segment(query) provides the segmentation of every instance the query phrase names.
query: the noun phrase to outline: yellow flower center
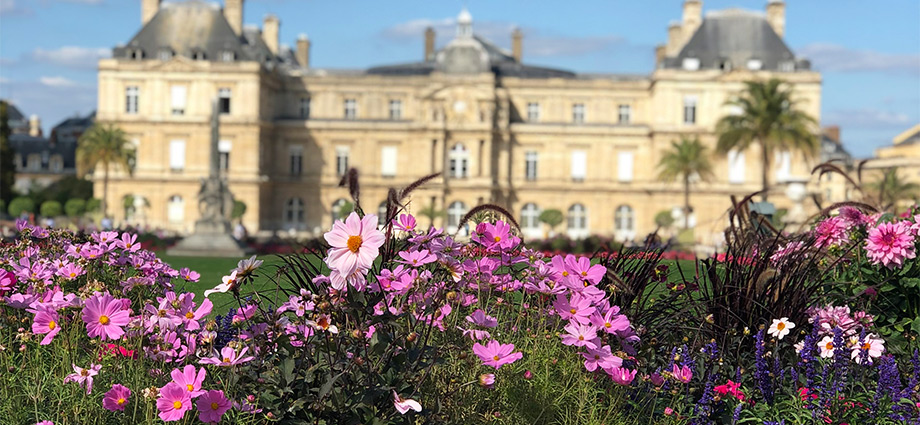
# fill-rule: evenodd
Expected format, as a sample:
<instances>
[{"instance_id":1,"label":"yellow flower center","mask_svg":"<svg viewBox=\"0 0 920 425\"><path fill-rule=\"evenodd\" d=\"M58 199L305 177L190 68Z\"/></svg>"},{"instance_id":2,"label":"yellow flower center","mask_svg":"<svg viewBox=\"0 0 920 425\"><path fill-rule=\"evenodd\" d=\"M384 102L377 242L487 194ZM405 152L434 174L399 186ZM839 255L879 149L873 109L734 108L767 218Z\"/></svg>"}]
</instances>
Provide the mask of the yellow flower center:
<instances>
[{"instance_id":1,"label":"yellow flower center","mask_svg":"<svg viewBox=\"0 0 920 425\"><path fill-rule=\"evenodd\" d=\"M595 355L594 358L595 360L599 360L600 356L599 358L599 355Z\"/></svg>"},{"instance_id":2,"label":"yellow flower center","mask_svg":"<svg viewBox=\"0 0 920 425\"><path fill-rule=\"evenodd\" d=\"M189 392L194 391L194 389L193 385L189 384L187 384L187 388Z\"/></svg>"},{"instance_id":3,"label":"yellow flower center","mask_svg":"<svg viewBox=\"0 0 920 425\"><path fill-rule=\"evenodd\" d=\"M495 236L494 239L495 242L500 242L501 239L500 236Z\"/></svg>"},{"instance_id":4,"label":"yellow flower center","mask_svg":"<svg viewBox=\"0 0 920 425\"><path fill-rule=\"evenodd\" d=\"M349 237L347 241L347 246L350 251L354 253L358 252L363 242L363 238L359 235L355 235Z\"/></svg>"},{"instance_id":5,"label":"yellow flower center","mask_svg":"<svg viewBox=\"0 0 920 425\"><path fill-rule=\"evenodd\" d=\"M871 344L868 342L866 342L862 344L862 349L865 350L869 350L871 348Z\"/></svg>"},{"instance_id":6,"label":"yellow flower center","mask_svg":"<svg viewBox=\"0 0 920 425\"><path fill-rule=\"evenodd\" d=\"M105 325L109 323L110 321L109 317L105 315L101 315L98 320L100 324Z\"/></svg>"},{"instance_id":7,"label":"yellow flower center","mask_svg":"<svg viewBox=\"0 0 920 425\"><path fill-rule=\"evenodd\" d=\"M84 369L80 371L81 376L88 376L89 374L88 375L88 370L86 369Z\"/></svg>"},{"instance_id":8,"label":"yellow flower center","mask_svg":"<svg viewBox=\"0 0 920 425\"><path fill-rule=\"evenodd\" d=\"M833 342L827 342L825 348L828 350L830 350L834 348L834 346Z\"/></svg>"},{"instance_id":9,"label":"yellow flower center","mask_svg":"<svg viewBox=\"0 0 920 425\"><path fill-rule=\"evenodd\" d=\"M226 357L225 357L222 359L224 363L230 363L230 358Z\"/></svg>"},{"instance_id":10,"label":"yellow flower center","mask_svg":"<svg viewBox=\"0 0 920 425\"><path fill-rule=\"evenodd\" d=\"M584 336L582 336L580 335L578 339L581 341L585 340L584 339Z\"/></svg>"},{"instance_id":11,"label":"yellow flower center","mask_svg":"<svg viewBox=\"0 0 920 425\"><path fill-rule=\"evenodd\" d=\"M185 315L186 318L188 319L192 319L194 318L194 314L191 312L187 312Z\"/></svg>"},{"instance_id":12,"label":"yellow flower center","mask_svg":"<svg viewBox=\"0 0 920 425\"><path fill-rule=\"evenodd\" d=\"M76 273L74 272L72 272L68 275L72 278L76 277Z\"/></svg>"},{"instance_id":13,"label":"yellow flower center","mask_svg":"<svg viewBox=\"0 0 920 425\"><path fill-rule=\"evenodd\" d=\"M784 328L785 330L785 324L783 322L779 322L777 325L777 330L782 331Z\"/></svg>"},{"instance_id":14,"label":"yellow flower center","mask_svg":"<svg viewBox=\"0 0 920 425\"><path fill-rule=\"evenodd\" d=\"M577 310L573 308L570 310L570 314L576 314Z\"/></svg>"},{"instance_id":15,"label":"yellow flower center","mask_svg":"<svg viewBox=\"0 0 920 425\"><path fill-rule=\"evenodd\" d=\"M499 355L498 357L497 355L493 357L494 362L495 361L499 361L500 357L499 359Z\"/></svg>"},{"instance_id":16,"label":"yellow flower center","mask_svg":"<svg viewBox=\"0 0 920 425\"><path fill-rule=\"evenodd\" d=\"M587 276L587 272L586 271L582 271L581 274L584 278L585 277Z\"/></svg>"},{"instance_id":17,"label":"yellow flower center","mask_svg":"<svg viewBox=\"0 0 920 425\"><path fill-rule=\"evenodd\" d=\"M610 328L612 326L611 323L607 322L604 325L605 328Z\"/></svg>"},{"instance_id":18,"label":"yellow flower center","mask_svg":"<svg viewBox=\"0 0 920 425\"><path fill-rule=\"evenodd\" d=\"M182 402L177 400L178 401L174 401L173 405L174 409L178 409L182 408Z\"/></svg>"},{"instance_id":19,"label":"yellow flower center","mask_svg":"<svg viewBox=\"0 0 920 425\"><path fill-rule=\"evenodd\" d=\"M563 271L562 274L563 277L566 277L570 274L566 271Z\"/></svg>"},{"instance_id":20,"label":"yellow flower center","mask_svg":"<svg viewBox=\"0 0 920 425\"><path fill-rule=\"evenodd\" d=\"M123 398L118 398L120 399L116 400L116 404L121 405L125 404L126 402L127 401Z\"/></svg>"},{"instance_id":21,"label":"yellow flower center","mask_svg":"<svg viewBox=\"0 0 920 425\"><path fill-rule=\"evenodd\" d=\"M317 322L317 325L324 330L328 328L330 324L328 318L324 316L322 318L321 316Z\"/></svg>"},{"instance_id":22,"label":"yellow flower center","mask_svg":"<svg viewBox=\"0 0 920 425\"><path fill-rule=\"evenodd\" d=\"M219 404L215 402L212 402L210 406L212 409L213 410L218 410L219 406Z\"/></svg>"},{"instance_id":23,"label":"yellow flower center","mask_svg":"<svg viewBox=\"0 0 920 425\"><path fill-rule=\"evenodd\" d=\"M49 320L48 326L49 330L54 330L57 326L55 321L51 320L50 322Z\"/></svg>"},{"instance_id":24,"label":"yellow flower center","mask_svg":"<svg viewBox=\"0 0 920 425\"><path fill-rule=\"evenodd\" d=\"M157 313L159 317L165 317L167 314L166 310L160 309Z\"/></svg>"}]
</instances>

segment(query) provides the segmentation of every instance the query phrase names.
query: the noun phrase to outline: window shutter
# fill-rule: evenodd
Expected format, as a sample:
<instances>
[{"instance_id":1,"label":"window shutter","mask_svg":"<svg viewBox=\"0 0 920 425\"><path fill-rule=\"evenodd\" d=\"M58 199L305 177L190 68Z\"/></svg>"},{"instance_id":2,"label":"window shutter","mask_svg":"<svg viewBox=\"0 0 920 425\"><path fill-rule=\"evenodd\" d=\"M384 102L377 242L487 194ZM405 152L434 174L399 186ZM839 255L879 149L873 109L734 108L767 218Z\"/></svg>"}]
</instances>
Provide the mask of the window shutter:
<instances>
[{"instance_id":1,"label":"window shutter","mask_svg":"<svg viewBox=\"0 0 920 425\"><path fill-rule=\"evenodd\" d=\"M732 150L728 152L729 178L729 183L738 184L744 183L745 179L745 154L736 150Z\"/></svg>"},{"instance_id":2,"label":"window shutter","mask_svg":"<svg viewBox=\"0 0 920 425\"><path fill-rule=\"evenodd\" d=\"M634 153L631 151L618 152L618 180L622 182L631 182L633 179L633 175Z\"/></svg>"},{"instance_id":3,"label":"window shutter","mask_svg":"<svg viewBox=\"0 0 920 425\"><path fill-rule=\"evenodd\" d=\"M384 176L395 176L397 167L397 147L393 146L384 146L381 150L381 174Z\"/></svg>"},{"instance_id":4,"label":"window shutter","mask_svg":"<svg viewBox=\"0 0 920 425\"><path fill-rule=\"evenodd\" d=\"M174 140L170 142L170 168L172 169L179 170L184 169L185 161L185 140Z\"/></svg>"},{"instance_id":5,"label":"window shutter","mask_svg":"<svg viewBox=\"0 0 920 425\"><path fill-rule=\"evenodd\" d=\"M186 86L177 85L171 87L171 105L172 109L184 110L186 106L186 98L187 90Z\"/></svg>"},{"instance_id":6,"label":"window shutter","mask_svg":"<svg viewBox=\"0 0 920 425\"><path fill-rule=\"evenodd\" d=\"M586 176L586 160L587 156L585 151L580 150L572 151L571 162L571 177L574 179L584 179Z\"/></svg>"}]
</instances>

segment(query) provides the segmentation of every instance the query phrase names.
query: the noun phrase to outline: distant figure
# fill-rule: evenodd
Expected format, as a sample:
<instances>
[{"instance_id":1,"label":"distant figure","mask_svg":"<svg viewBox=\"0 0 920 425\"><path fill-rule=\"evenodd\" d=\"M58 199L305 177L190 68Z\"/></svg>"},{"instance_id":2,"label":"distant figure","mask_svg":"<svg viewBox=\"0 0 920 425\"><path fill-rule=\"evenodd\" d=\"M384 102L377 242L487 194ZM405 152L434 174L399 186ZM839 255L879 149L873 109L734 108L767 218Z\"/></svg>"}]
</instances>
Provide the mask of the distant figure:
<instances>
[{"instance_id":1,"label":"distant figure","mask_svg":"<svg viewBox=\"0 0 920 425\"><path fill-rule=\"evenodd\" d=\"M103 231L107 231L112 230L113 226L113 222L111 218L108 216L104 216L100 222L100 225Z\"/></svg>"},{"instance_id":2,"label":"distant figure","mask_svg":"<svg viewBox=\"0 0 920 425\"><path fill-rule=\"evenodd\" d=\"M246 239L247 233L246 229L245 228L242 224L241 222L238 222L234 228L233 232L233 236L236 240L240 241L244 241Z\"/></svg>"}]
</instances>

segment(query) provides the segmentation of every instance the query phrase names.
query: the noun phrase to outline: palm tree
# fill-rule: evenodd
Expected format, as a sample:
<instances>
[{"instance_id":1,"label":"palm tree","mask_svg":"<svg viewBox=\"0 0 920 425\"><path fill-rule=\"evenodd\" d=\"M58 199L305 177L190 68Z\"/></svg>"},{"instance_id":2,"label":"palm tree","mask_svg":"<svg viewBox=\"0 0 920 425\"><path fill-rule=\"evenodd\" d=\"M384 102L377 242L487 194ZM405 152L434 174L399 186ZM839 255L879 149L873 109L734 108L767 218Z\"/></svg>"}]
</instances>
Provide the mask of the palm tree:
<instances>
[{"instance_id":1,"label":"palm tree","mask_svg":"<svg viewBox=\"0 0 920 425\"><path fill-rule=\"evenodd\" d=\"M753 143L761 147L762 159L762 198L765 202L768 197L768 173L771 157L776 151L787 150L797 150L809 155L816 154L819 142L811 130L817 121L805 113L795 108L796 101L792 97L792 90L779 79L773 78L765 82L751 81L745 83L745 91L738 97L726 103L740 109L740 113L725 116L717 122L716 130L719 135L717 150L724 155L732 150L744 151Z\"/></svg>"},{"instance_id":2,"label":"palm tree","mask_svg":"<svg viewBox=\"0 0 920 425\"><path fill-rule=\"evenodd\" d=\"M429 228L433 227L433 223L436 218L446 215L444 211L436 208L434 204L430 204L427 206L422 208L418 213L420 215L429 218Z\"/></svg>"},{"instance_id":3,"label":"palm tree","mask_svg":"<svg viewBox=\"0 0 920 425\"><path fill-rule=\"evenodd\" d=\"M659 171L658 178L662 181L669 182L679 179L684 183L684 222L685 228L689 228L689 220L692 209L690 205L690 190L691 180L696 177L703 181L708 181L713 175L712 166L707 148L696 138L681 137L680 142L672 142L672 147L664 153L658 164Z\"/></svg>"},{"instance_id":4,"label":"palm tree","mask_svg":"<svg viewBox=\"0 0 920 425\"><path fill-rule=\"evenodd\" d=\"M908 199L912 200L916 198L920 189L920 185L912 182L908 182L899 177L897 172L897 168L889 168L884 170L882 178L867 185L872 192L877 194L882 208L886 210L896 205L898 201Z\"/></svg>"},{"instance_id":5,"label":"palm tree","mask_svg":"<svg viewBox=\"0 0 920 425\"><path fill-rule=\"evenodd\" d=\"M101 163L103 167L103 195L102 206L103 216L107 215L107 206L109 174L111 166L117 166L133 175L133 165L136 151L130 146L123 130L111 124L96 124L84 133L79 139L76 155L78 169L81 176L85 176Z\"/></svg>"}]
</instances>

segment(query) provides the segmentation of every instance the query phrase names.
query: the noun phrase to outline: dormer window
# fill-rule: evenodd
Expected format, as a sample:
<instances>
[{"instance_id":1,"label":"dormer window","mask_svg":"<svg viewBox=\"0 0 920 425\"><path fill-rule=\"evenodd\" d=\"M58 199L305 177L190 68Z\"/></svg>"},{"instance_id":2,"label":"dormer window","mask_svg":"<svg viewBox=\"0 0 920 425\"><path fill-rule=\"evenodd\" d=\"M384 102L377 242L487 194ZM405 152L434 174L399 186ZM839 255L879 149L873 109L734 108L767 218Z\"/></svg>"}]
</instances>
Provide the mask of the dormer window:
<instances>
[{"instance_id":1,"label":"dormer window","mask_svg":"<svg viewBox=\"0 0 920 425\"><path fill-rule=\"evenodd\" d=\"M173 52L169 49L161 49L158 54L158 56L159 60L164 61L168 61L172 58L173 54Z\"/></svg>"},{"instance_id":2,"label":"dormer window","mask_svg":"<svg viewBox=\"0 0 920 425\"><path fill-rule=\"evenodd\" d=\"M192 53L192 59L197 61L201 61L206 60L206 56L204 52L199 50L197 50Z\"/></svg>"},{"instance_id":3,"label":"dormer window","mask_svg":"<svg viewBox=\"0 0 920 425\"><path fill-rule=\"evenodd\" d=\"M683 59L682 66L684 70L693 71L698 70L700 66L700 60L697 58L688 57Z\"/></svg>"},{"instance_id":4,"label":"dormer window","mask_svg":"<svg viewBox=\"0 0 920 425\"><path fill-rule=\"evenodd\" d=\"M144 56L143 50L139 49L130 49L128 52L128 57L133 60L141 60L145 57Z\"/></svg>"},{"instance_id":5,"label":"dormer window","mask_svg":"<svg viewBox=\"0 0 920 425\"><path fill-rule=\"evenodd\" d=\"M221 61L226 62L231 62L235 60L235 53L232 51L223 51L220 53L220 57Z\"/></svg>"},{"instance_id":6,"label":"dormer window","mask_svg":"<svg viewBox=\"0 0 920 425\"><path fill-rule=\"evenodd\" d=\"M731 71L732 68L731 61L724 59L719 62L719 69L723 71Z\"/></svg>"},{"instance_id":7,"label":"dormer window","mask_svg":"<svg viewBox=\"0 0 920 425\"><path fill-rule=\"evenodd\" d=\"M782 61L779 65L779 70L782 72L791 72L795 71L795 62L793 61Z\"/></svg>"},{"instance_id":8,"label":"dormer window","mask_svg":"<svg viewBox=\"0 0 920 425\"><path fill-rule=\"evenodd\" d=\"M747 67L748 69L753 71L760 70L762 69L763 65L762 61L758 59L749 59L747 63Z\"/></svg>"}]
</instances>

